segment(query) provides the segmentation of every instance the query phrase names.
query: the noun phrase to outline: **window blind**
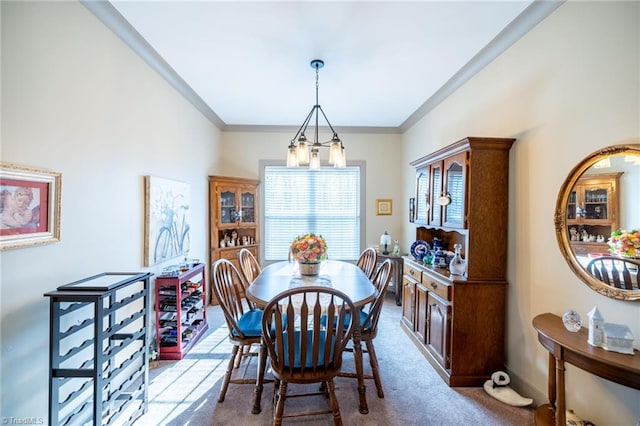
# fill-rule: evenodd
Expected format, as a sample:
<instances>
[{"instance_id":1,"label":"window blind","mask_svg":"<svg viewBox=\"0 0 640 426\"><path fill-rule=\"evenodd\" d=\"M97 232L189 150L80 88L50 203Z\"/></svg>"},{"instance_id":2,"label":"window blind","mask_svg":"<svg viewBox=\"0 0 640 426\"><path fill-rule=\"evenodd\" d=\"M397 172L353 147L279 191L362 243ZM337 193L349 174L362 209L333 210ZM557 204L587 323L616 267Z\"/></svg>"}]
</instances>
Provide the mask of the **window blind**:
<instances>
[{"instance_id":1,"label":"window blind","mask_svg":"<svg viewBox=\"0 0 640 426\"><path fill-rule=\"evenodd\" d=\"M462 211L464 200L464 182L462 172L462 167L455 163L455 167L451 167L448 172L447 190L452 199L452 203L447 206L447 220L456 223L462 223L463 220L462 215Z\"/></svg>"},{"instance_id":2,"label":"window blind","mask_svg":"<svg viewBox=\"0 0 640 426\"><path fill-rule=\"evenodd\" d=\"M296 236L308 233L315 233L323 236L327 242L329 258L337 260L356 260L360 253L361 217L360 201L361 173L360 167L354 166L343 168L322 168L318 170L311 170L304 168L289 168L282 166L265 165L263 186L264 190L264 261L287 260L290 245Z\"/></svg>"},{"instance_id":3,"label":"window blind","mask_svg":"<svg viewBox=\"0 0 640 426\"><path fill-rule=\"evenodd\" d=\"M415 202L416 203L415 207L416 219L415 217L416 222L423 223L427 223L427 204L426 195L428 192L427 184L428 186L428 178L427 174L423 172L418 176L417 181L417 196Z\"/></svg>"}]
</instances>

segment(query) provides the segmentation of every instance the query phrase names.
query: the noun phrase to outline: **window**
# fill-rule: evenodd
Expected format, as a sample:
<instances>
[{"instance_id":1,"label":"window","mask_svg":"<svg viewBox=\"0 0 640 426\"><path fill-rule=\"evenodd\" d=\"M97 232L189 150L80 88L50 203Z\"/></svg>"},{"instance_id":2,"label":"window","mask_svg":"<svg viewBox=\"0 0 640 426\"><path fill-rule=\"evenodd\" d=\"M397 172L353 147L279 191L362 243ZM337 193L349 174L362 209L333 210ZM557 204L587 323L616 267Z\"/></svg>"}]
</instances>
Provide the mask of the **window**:
<instances>
[{"instance_id":1,"label":"window","mask_svg":"<svg viewBox=\"0 0 640 426\"><path fill-rule=\"evenodd\" d=\"M306 233L314 233L322 235L327 242L329 258L339 260L356 260L360 254L361 238L364 221L361 217L361 170L363 166L349 166L345 168L322 168L318 170L310 170L306 168L288 168L283 165L274 165L264 164L262 184L263 214L263 229L264 261L287 260L289 245L296 236Z\"/></svg>"}]
</instances>

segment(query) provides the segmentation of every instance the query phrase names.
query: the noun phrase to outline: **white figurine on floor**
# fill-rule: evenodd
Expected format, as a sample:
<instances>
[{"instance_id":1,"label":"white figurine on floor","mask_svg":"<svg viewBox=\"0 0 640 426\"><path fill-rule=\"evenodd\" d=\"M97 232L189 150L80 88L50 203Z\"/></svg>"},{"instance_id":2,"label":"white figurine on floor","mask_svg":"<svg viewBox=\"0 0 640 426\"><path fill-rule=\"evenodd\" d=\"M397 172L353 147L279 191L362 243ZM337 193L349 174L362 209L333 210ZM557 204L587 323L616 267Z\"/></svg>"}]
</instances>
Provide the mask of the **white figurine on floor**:
<instances>
[{"instance_id":1,"label":"white figurine on floor","mask_svg":"<svg viewBox=\"0 0 640 426\"><path fill-rule=\"evenodd\" d=\"M514 390L508 386L510 379L509 375L505 372L501 371L497 371L491 375L491 380L487 380L484 384L484 389L489 395L502 402L514 406L521 407L530 405L533 403L533 399L523 397Z\"/></svg>"}]
</instances>

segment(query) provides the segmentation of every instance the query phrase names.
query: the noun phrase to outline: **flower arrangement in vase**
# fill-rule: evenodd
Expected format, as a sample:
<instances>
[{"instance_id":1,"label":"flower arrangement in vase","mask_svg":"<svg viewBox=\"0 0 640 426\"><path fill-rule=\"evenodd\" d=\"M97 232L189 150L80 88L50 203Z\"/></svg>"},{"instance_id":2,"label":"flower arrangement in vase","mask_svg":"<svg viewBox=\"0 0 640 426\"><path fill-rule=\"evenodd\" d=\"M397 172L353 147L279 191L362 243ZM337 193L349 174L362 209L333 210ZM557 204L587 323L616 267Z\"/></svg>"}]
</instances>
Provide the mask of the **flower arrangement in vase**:
<instances>
[{"instance_id":1,"label":"flower arrangement in vase","mask_svg":"<svg viewBox=\"0 0 640 426\"><path fill-rule=\"evenodd\" d=\"M293 258L299 263L301 275L318 275L319 271L319 263L327 258L327 246L326 242L322 236L310 233L299 236L292 242L290 248Z\"/></svg>"},{"instance_id":2,"label":"flower arrangement in vase","mask_svg":"<svg viewBox=\"0 0 640 426\"><path fill-rule=\"evenodd\" d=\"M636 229L630 231L622 230L613 231L608 241L609 247L609 251L613 254L623 257L630 258L640 257L640 230L634 230Z\"/></svg>"}]
</instances>

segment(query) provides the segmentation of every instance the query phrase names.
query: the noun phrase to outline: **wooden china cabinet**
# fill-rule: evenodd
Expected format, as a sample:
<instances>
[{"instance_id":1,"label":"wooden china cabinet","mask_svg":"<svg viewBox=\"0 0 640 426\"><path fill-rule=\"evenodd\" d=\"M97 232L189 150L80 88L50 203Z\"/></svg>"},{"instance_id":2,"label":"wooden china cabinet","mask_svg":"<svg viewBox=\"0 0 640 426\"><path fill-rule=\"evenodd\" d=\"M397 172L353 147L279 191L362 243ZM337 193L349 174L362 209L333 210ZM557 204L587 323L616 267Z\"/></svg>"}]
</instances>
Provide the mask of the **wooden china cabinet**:
<instances>
[{"instance_id":1,"label":"wooden china cabinet","mask_svg":"<svg viewBox=\"0 0 640 426\"><path fill-rule=\"evenodd\" d=\"M248 248L259 259L259 212L258 189L259 181L251 179L217 176L209 176L210 206L210 235L211 265L221 258L230 260L239 270L238 252L243 248ZM211 302L217 304L213 294Z\"/></svg>"},{"instance_id":2,"label":"wooden china cabinet","mask_svg":"<svg viewBox=\"0 0 640 426\"><path fill-rule=\"evenodd\" d=\"M412 162L416 170L416 241L421 240L432 246L433 239L438 237L444 250L453 251L455 243L462 244L462 255L467 264L464 276L450 275L448 268L428 266L408 255L404 259L402 314L401 326L449 386L481 386L495 371L504 369L507 234L509 150L516 139L468 137Z\"/></svg>"},{"instance_id":3,"label":"wooden china cabinet","mask_svg":"<svg viewBox=\"0 0 640 426\"><path fill-rule=\"evenodd\" d=\"M587 255L591 253L607 254L609 249L607 242L611 232L618 229L619 187L621 173L609 173L607 174L599 174L585 175L579 179L569 197L566 212L567 216L566 221L571 247L576 255ZM585 241L580 238L583 231L595 237L600 236L604 237L604 241ZM571 232L572 227L577 236L578 240L572 239Z\"/></svg>"}]
</instances>

